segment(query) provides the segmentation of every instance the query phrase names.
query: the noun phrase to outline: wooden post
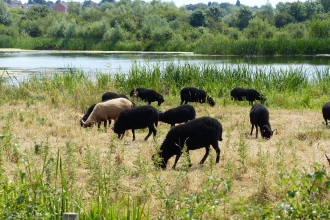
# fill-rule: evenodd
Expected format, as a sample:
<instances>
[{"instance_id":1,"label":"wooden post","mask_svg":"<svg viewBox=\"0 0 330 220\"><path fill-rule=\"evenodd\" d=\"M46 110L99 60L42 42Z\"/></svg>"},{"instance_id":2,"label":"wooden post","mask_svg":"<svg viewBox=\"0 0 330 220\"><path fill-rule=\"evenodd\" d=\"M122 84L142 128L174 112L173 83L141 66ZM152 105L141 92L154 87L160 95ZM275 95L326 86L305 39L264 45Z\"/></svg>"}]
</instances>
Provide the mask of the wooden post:
<instances>
[{"instance_id":1,"label":"wooden post","mask_svg":"<svg viewBox=\"0 0 330 220\"><path fill-rule=\"evenodd\" d=\"M63 216L62 220L78 220L78 215L79 214L70 212L67 212L63 213Z\"/></svg>"}]
</instances>

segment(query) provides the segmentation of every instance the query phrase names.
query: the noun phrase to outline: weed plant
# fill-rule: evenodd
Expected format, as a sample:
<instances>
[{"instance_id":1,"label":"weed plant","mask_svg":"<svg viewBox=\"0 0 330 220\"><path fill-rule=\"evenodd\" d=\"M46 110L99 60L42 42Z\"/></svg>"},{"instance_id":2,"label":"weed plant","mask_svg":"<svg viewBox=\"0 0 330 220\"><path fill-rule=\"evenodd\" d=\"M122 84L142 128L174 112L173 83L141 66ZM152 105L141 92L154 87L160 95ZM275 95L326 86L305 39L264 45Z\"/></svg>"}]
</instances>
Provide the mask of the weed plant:
<instances>
[{"instance_id":1,"label":"weed plant","mask_svg":"<svg viewBox=\"0 0 330 220\"><path fill-rule=\"evenodd\" d=\"M229 66L199 65L186 63L150 66L136 63L128 73L98 73L92 76L75 69L69 69L63 74L55 73L50 76L36 76L15 86L9 85L0 79L1 98L0 105L0 219L61 219L63 212L77 212L80 219L276 219L326 219L330 217L329 192L330 184L329 165L324 156L330 139L329 129L322 124L321 106L328 100L329 88L329 69L312 75L300 69L276 70L272 68L254 69L248 65ZM205 89L215 100L216 104L213 108L205 104L191 103L195 108L198 117L205 115L217 118L223 125L223 141L218 143L221 149L220 164L215 163L215 153L212 149L204 165L197 165L206 149L190 151L191 166L185 155L179 160L176 170L168 169L162 170L155 167L151 157L159 148L169 129L168 125L159 123L155 140L142 141L146 131L136 130L136 141L132 141L130 132L121 140L111 131L94 127L85 129L79 126L79 120L89 105L101 101L101 95L108 90L128 95L131 89L137 87L146 87L154 89L165 95L166 100L158 109L165 110L180 105L179 93L184 86L194 86ZM254 88L267 95L266 105L270 113L270 124L277 129L271 140L256 139L248 134L251 128L248 114L251 107L247 102L235 102L230 99L230 90L237 86ZM146 104L134 98L138 105ZM174 162L171 158L168 167Z\"/></svg>"}]
</instances>

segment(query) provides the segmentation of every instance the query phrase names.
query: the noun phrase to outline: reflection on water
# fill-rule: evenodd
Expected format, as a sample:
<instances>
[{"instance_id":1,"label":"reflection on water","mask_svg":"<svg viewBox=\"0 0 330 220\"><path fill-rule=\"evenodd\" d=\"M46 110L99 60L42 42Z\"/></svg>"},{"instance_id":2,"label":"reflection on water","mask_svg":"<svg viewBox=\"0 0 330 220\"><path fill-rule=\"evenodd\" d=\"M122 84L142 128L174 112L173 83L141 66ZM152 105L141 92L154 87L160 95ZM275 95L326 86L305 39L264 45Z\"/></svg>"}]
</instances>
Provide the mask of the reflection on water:
<instances>
[{"instance_id":1,"label":"reflection on water","mask_svg":"<svg viewBox=\"0 0 330 220\"><path fill-rule=\"evenodd\" d=\"M151 68L156 65L163 67L171 63L182 65L187 63L201 65L208 64L218 66L219 68L230 65L234 69L241 65L247 65L253 71L258 68L265 71L276 70L283 70L300 68L309 76L315 74L315 72L323 72L329 70L330 56L271 56L267 57L255 56L213 56L195 55L191 53L157 54L159 53L138 53L124 54L105 52L96 53L58 52L57 53L40 51L35 52L0 52L0 70L5 70L8 72L1 71L0 76L5 77L14 76L20 81L36 75L41 76L49 74L60 73L66 71L70 68L78 69L88 74L92 75L98 72L107 73L125 73L129 71L134 64L145 65Z\"/></svg>"}]
</instances>

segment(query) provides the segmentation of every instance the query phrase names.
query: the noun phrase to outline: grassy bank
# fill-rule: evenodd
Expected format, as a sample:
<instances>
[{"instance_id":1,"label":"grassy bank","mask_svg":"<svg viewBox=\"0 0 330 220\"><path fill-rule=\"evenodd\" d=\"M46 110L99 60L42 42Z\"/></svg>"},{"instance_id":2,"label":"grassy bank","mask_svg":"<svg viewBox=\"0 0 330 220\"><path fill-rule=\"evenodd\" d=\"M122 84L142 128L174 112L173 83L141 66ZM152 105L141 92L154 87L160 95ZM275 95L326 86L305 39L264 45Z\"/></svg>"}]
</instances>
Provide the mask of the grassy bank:
<instances>
[{"instance_id":1,"label":"grassy bank","mask_svg":"<svg viewBox=\"0 0 330 220\"><path fill-rule=\"evenodd\" d=\"M63 212L69 211L79 213L79 219L262 219L298 219L329 218L329 166L323 153L328 151L330 132L322 122L321 107L328 99L330 81L329 70L312 76L298 69L278 71L254 70L244 64L236 69L229 65L220 69L211 65L191 65L187 63L181 65L133 66L128 74L116 73L112 75L100 73L94 78L75 69L64 74L56 74L52 77L35 77L16 86L7 85L0 79L0 89L2 96L0 100L0 190L0 219L60 219ZM132 141L131 131L127 132L122 141L110 130L93 128L85 129L80 127L78 121L89 105L99 102L104 91L113 91L128 94L131 89L138 86L152 88L164 94L166 101L158 108L162 111L180 105L179 90L186 85L204 88L217 102L213 108L204 104L192 104L196 109L197 117L206 115L217 118L223 125L223 141L219 143L221 151L220 163L215 165L215 153L213 149L203 166L197 165L206 150L202 149L189 152L193 165L188 169L186 157L180 159L176 170L157 170L150 159L160 146L170 126L162 123L158 126L155 140L142 141L148 130L136 130L136 141ZM265 105L269 108L272 128L277 130L274 136L268 141L248 136L251 129L248 114L251 107L245 102L233 102L230 98L230 89L236 86L255 88L268 96ZM139 105L146 104L138 100L133 100ZM173 157L169 165L173 164Z\"/></svg>"},{"instance_id":2,"label":"grassy bank","mask_svg":"<svg viewBox=\"0 0 330 220\"><path fill-rule=\"evenodd\" d=\"M1 36L0 41L0 48L15 48L35 50L80 50L123 51L171 51L173 52L188 51L194 52L199 54L222 55L302 55L328 54L330 50L330 39L307 38L299 39L288 37L282 37L270 39L239 39L237 40L221 36L206 35L208 36L204 37L189 45L184 44L184 46L177 43L177 38L164 44L155 42L134 42L129 41L117 43L116 44L97 40L73 38L75 39L51 38L44 38L39 37L35 38L30 37L24 38L19 37L15 38L7 36Z\"/></svg>"}]
</instances>

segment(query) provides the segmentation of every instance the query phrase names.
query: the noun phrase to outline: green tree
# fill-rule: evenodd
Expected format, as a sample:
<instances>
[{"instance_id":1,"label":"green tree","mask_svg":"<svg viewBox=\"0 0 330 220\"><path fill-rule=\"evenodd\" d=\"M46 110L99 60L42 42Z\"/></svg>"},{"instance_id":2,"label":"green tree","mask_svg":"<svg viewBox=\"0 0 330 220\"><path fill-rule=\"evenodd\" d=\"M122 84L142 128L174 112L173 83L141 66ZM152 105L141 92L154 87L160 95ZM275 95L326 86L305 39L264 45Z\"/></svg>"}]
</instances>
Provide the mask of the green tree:
<instances>
[{"instance_id":1,"label":"green tree","mask_svg":"<svg viewBox=\"0 0 330 220\"><path fill-rule=\"evenodd\" d=\"M40 27L39 26L38 22L34 20L25 20L20 24L21 32L24 32L28 34L29 36L34 37L39 37L42 33L42 31Z\"/></svg>"},{"instance_id":2,"label":"green tree","mask_svg":"<svg viewBox=\"0 0 330 220\"><path fill-rule=\"evenodd\" d=\"M35 20L37 19L46 17L50 12L50 10L47 6L43 5L35 5L33 6L29 9L27 13L27 17L31 20Z\"/></svg>"},{"instance_id":3,"label":"green tree","mask_svg":"<svg viewBox=\"0 0 330 220\"><path fill-rule=\"evenodd\" d=\"M286 25L294 21L294 18L289 14L285 12L281 12L277 14L276 14L274 19L275 21L275 26L278 28L284 27Z\"/></svg>"},{"instance_id":4,"label":"green tree","mask_svg":"<svg viewBox=\"0 0 330 220\"><path fill-rule=\"evenodd\" d=\"M297 1L299 2L294 2L290 4L289 10L289 14L293 17L294 17L297 22L301 22L306 20L307 15L306 14L306 10L305 5L301 2Z\"/></svg>"},{"instance_id":5,"label":"green tree","mask_svg":"<svg viewBox=\"0 0 330 220\"><path fill-rule=\"evenodd\" d=\"M323 7L325 13L329 12L330 6L330 1L328 0L319 0Z\"/></svg>"},{"instance_id":6,"label":"green tree","mask_svg":"<svg viewBox=\"0 0 330 220\"><path fill-rule=\"evenodd\" d=\"M141 24L142 24L142 28L141 30L143 39L151 39L154 34L153 32L158 31L159 27L161 29L165 29L169 27L169 25L166 19L159 16L160 15L154 14L150 14L152 15L147 15L143 20Z\"/></svg>"},{"instance_id":7,"label":"green tree","mask_svg":"<svg viewBox=\"0 0 330 220\"><path fill-rule=\"evenodd\" d=\"M213 18L214 21L219 21L221 17L223 17L225 13L224 10L219 7L213 6L211 6L207 11L207 15L212 18Z\"/></svg>"},{"instance_id":8,"label":"green tree","mask_svg":"<svg viewBox=\"0 0 330 220\"><path fill-rule=\"evenodd\" d=\"M316 19L311 22L309 30L309 34L311 37L320 38L329 38L330 36L329 32L330 28L330 19L326 20L322 20Z\"/></svg>"},{"instance_id":9,"label":"green tree","mask_svg":"<svg viewBox=\"0 0 330 220\"><path fill-rule=\"evenodd\" d=\"M238 15L238 21L237 25L240 30L242 30L248 26L250 20L253 18L252 13L252 12L248 7L244 6L245 7L241 7L239 11L237 17Z\"/></svg>"},{"instance_id":10,"label":"green tree","mask_svg":"<svg viewBox=\"0 0 330 220\"><path fill-rule=\"evenodd\" d=\"M263 9L256 11L256 15L263 20L267 20L269 23L273 25L274 23L274 11L272 5L267 1L266 5L261 8Z\"/></svg>"},{"instance_id":11,"label":"green tree","mask_svg":"<svg viewBox=\"0 0 330 220\"><path fill-rule=\"evenodd\" d=\"M206 16L204 12L205 11L197 10L195 11L190 15L189 20L190 25L194 27L206 26L207 24L206 20Z\"/></svg>"},{"instance_id":12,"label":"green tree","mask_svg":"<svg viewBox=\"0 0 330 220\"><path fill-rule=\"evenodd\" d=\"M9 9L6 3L2 0L0 0L0 24L6 25L7 26L11 25L13 21L13 17L12 14Z\"/></svg>"},{"instance_id":13,"label":"green tree","mask_svg":"<svg viewBox=\"0 0 330 220\"><path fill-rule=\"evenodd\" d=\"M68 13L71 14L80 15L82 12L82 5L78 2L69 2L67 3L68 9Z\"/></svg>"},{"instance_id":14,"label":"green tree","mask_svg":"<svg viewBox=\"0 0 330 220\"><path fill-rule=\"evenodd\" d=\"M270 28L271 30L271 25L266 21L260 19L259 17L251 19L248 25L244 30L244 32L247 38L254 38L267 37L269 36L264 36L264 34L269 33Z\"/></svg>"},{"instance_id":15,"label":"green tree","mask_svg":"<svg viewBox=\"0 0 330 220\"><path fill-rule=\"evenodd\" d=\"M239 7L240 6L240 2L241 1L237 0L235 5Z\"/></svg>"}]
</instances>

